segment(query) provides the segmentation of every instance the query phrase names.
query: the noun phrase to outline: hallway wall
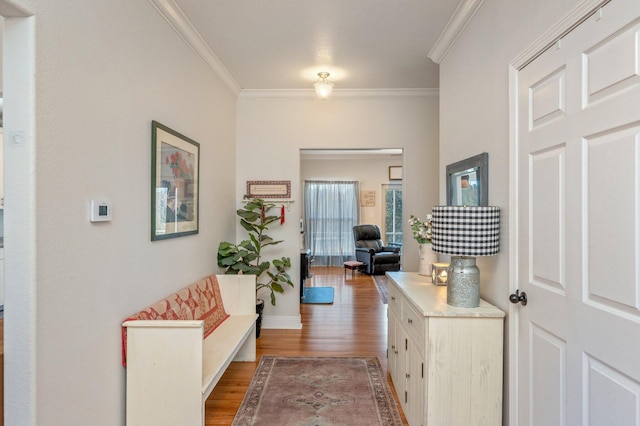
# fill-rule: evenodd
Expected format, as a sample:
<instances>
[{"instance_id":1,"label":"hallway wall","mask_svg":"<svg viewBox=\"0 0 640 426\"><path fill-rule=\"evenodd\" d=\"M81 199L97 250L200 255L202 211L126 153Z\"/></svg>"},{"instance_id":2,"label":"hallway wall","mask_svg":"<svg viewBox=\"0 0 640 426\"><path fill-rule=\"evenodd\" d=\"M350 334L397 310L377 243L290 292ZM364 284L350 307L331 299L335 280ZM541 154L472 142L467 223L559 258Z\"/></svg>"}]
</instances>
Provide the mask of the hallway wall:
<instances>
[{"instance_id":1,"label":"hallway wall","mask_svg":"<svg viewBox=\"0 0 640 426\"><path fill-rule=\"evenodd\" d=\"M15 143L5 149L6 203L5 215L6 309L5 321L6 425L124 425L124 370L121 364L121 323L127 316L199 278L218 270L215 260L218 241L233 238L235 193L235 99L148 1L64 0L57 1L15 0L31 17L5 19L5 53L33 64L33 68L16 69L18 61L5 64L5 132L24 135L23 144ZM200 143L200 234L151 243L150 237L151 120L158 121ZM114 220L95 224L89 221L89 200L111 201ZM35 107L19 116L18 112L27 101ZM22 117L33 117L32 126ZM27 89L18 95L19 86Z\"/></svg>"}]
</instances>

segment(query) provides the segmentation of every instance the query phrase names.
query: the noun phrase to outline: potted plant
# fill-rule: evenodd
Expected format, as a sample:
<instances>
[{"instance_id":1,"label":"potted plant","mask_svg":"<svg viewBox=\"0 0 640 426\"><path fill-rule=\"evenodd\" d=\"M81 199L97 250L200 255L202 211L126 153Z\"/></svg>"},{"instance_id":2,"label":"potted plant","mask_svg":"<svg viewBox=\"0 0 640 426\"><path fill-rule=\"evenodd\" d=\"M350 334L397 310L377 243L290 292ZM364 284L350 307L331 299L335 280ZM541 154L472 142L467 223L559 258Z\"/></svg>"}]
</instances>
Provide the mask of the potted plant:
<instances>
[{"instance_id":1,"label":"potted plant","mask_svg":"<svg viewBox=\"0 0 640 426\"><path fill-rule=\"evenodd\" d=\"M419 275L431 276L431 264L437 262L437 254L432 251L431 242L432 244L432 214L427 214L425 222L421 221L418 217L411 215L409 221L414 239L419 243L419 254L420 258L419 269Z\"/></svg>"},{"instance_id":2,"label":"potted plant","mask_svg":"<svg viewBox=\"0 0 640 426\"><path fill-rule=\"evenodd\" d=\"M275 293L283 293L285 284L295 287L287 271L291 266L290 257L283 257L265 261L263 251L267 247L281 243L284 240L274 240L266 234L270 224L280 220L280 216L267 214L276 204L267 203L262 199L257 198L248 201L245 207L237 210L237 214L240 218L240 223L249 235L249 239L236 244L228 242L220 242L217 256L218 266L225 268L225 274L251 274L256 275L256 312L260 315L256 327L257 337L259 337L261 325L261 317L264 301L258 298L258 292L265 288L269 289L271 304L276 306L276 298Z\"/></svg>"}]
</instances>

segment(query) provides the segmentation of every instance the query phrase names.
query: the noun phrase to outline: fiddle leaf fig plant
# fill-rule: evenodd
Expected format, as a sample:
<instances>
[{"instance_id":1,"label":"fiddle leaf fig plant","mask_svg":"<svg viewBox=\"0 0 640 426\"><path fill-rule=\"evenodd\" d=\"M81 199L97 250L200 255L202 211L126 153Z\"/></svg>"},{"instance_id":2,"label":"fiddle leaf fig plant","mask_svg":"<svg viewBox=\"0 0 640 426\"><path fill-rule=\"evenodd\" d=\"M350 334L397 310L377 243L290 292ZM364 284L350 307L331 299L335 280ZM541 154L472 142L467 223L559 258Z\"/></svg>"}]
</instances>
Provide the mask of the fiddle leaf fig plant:
<instances>
[{"instance_id":1,"label":"fiddle leaf fig plant","mask_svg":"<svg viewBox=\"0 0 640 426\"><path fill-rule=\"evenodd\" d=\"M248 201L244 208L238 209L236 213L240 218L240 224L249 233L249 239L236 244L228 242L220 242L217 256L218 266L225 268L225 274L249 274L256 275L256 297L259 290L267 287L270 291L271 305L276 305L276 293L284 293L285 285L294 286L287 271L291 266L290 257L283 257L265 261L263 251L267 247L282 243L284 240L275 240L266 234L271 223L280 220L280 216L267 214L276 204L267 203L261 199L257 198Z\"/></svg>"}]
</instances>

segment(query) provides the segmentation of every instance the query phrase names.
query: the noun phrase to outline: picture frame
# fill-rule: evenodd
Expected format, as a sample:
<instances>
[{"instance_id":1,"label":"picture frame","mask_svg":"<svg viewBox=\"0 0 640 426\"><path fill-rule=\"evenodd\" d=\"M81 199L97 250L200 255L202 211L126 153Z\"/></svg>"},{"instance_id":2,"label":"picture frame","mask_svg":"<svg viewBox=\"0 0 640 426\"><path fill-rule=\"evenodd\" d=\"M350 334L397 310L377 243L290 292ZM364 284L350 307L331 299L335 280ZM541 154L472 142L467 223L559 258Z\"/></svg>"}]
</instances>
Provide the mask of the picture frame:
<instances>
[{"instance_id":1,"label":"picture frame","mask_svg":"<svg viewBox=\"0 0 640 426\"><path fill-rule=\"evenodd\" d=\"M479 154L446 166L446 189L447 205L454 206L459 206L463 205L472 206L488 206L488 154L485 152Z\"/></svg>"},{"instance_id":2,"label":"picture frame","mask_svg":"<svg viewBox=\"0 0 640 426\"><path fill-rule=\"evenodd\" d=\"M200 144L189 138L156 121L152 121L152 153L151 182L151 241L180 237L199 233L199 174Z\"/></svg>"},{"instance_id":3,"label":"picture frame","mask_svg":"<svg viewBox=\"0 0 640 426\"><path fill-rule=\"evenodd\" d=\"M389 176L389 180L402 180L403 178L403 167L401 166L389 166L388 168Z\"/></svg>"},{"instance_id":4,"label":"picture frame","mask_svg":"<svg viewBox=\"0 0 640 426\"><path fill-rule=\"evenodd\" d=\"M291 198L291 181L247 181L246 186L246 198L259 198L263 199L276 198Z\"/></svg>"}]
</instances>

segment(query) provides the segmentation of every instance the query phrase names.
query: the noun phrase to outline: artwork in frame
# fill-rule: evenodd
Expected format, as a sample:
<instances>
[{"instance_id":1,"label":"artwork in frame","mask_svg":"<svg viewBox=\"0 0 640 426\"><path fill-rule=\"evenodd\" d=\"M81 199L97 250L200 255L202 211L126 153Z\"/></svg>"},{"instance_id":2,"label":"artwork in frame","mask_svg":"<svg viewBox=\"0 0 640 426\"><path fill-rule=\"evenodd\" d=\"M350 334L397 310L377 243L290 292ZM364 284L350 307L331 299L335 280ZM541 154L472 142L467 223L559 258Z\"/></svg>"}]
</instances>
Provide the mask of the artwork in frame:
<instances>
[{"instance_id":1,"label":"artwork in frame","mask_svg":"<svg viewBox=\"0 0 640 426\"><path fill-rule=\"evenodd\" d=\"M179 237L199 233L199 158L200 144L156 121L152 121L151 214L151 241Z\"/></svg>"}]
</instances>

